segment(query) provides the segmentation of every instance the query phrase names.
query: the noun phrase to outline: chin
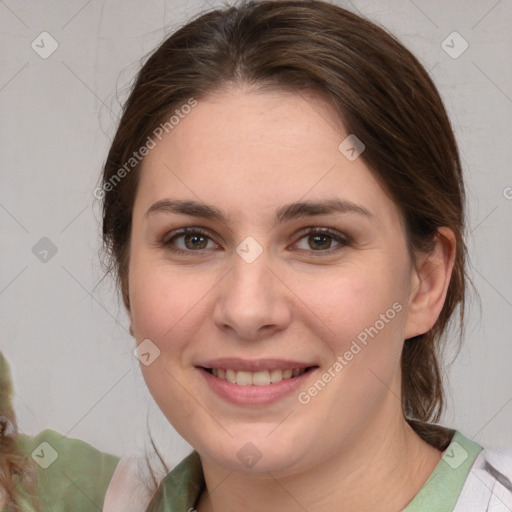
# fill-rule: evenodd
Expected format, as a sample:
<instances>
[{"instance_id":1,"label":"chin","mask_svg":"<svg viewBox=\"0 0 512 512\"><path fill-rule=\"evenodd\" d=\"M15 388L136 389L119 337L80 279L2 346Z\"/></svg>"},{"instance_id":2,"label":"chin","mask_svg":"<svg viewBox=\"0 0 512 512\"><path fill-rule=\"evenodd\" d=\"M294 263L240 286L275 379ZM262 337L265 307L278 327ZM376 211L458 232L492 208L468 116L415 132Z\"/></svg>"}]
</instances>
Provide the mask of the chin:
<instances>
[{"instance_id":1,"label":"chin","mask_svg":"<svg viewBox=\"0 0 512 512\"><path fill-rule=\"evenodd\" d=\"M213 443L211 438L193 444L200 455L209 459L215 464L221 466L227 470L257 474L264 474L268 472L277 473L283 475L294 473L300 470L307 456L307 444L304 440L308 437L302 432L298 435L293 435L289 430L284 428L280 431L281 426L269 428L267 424L256 429L252 424L249 428L240 428L232 438L227 434L221 439L217 439Z\"/></svg>"}]
</instances>

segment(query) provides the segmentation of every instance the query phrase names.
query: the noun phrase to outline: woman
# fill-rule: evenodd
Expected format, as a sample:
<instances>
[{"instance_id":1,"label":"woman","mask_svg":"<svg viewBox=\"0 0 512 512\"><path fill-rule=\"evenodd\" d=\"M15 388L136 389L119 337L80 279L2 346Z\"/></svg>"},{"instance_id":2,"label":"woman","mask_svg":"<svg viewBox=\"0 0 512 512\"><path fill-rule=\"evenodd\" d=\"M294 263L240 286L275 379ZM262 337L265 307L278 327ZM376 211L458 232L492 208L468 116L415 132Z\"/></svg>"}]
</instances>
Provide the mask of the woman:
<instances>
[{"instance_id":1,"label":"woman","mask_svg":"<svg viewBox=\"0 0 512 512\"><path fill-rule=\"evenodd\" d=\"M465 283L464 188L457 146L442 102L426 71L406 49L384 30L341 8L323 2L265 1L209 12L177 31L155 51L138 74L106 162L99 197L103 197L103 235L129 316L145 381L162 413L196 450L163 480L148 510L312 510L452 510L466 498L472 475L486 457L482 447L459 432L436 425L444 406L439 355L443 333L457 307L463 320ZM499 498L486 488L468 496L482 498L487 505L511 500L506 476L494 467L485 471L500 490Z\"/></svg>"},{"instance_id":2,"label":"woman","mask_svg":"<svg viewBox=\"0 0 512 512\"><path fill-rule=\"evenodd\" d=\"M352 13L324 2L264 1L207 13L183 27L157 49L141 70L125 108L96 195L104 198L103 235L130 319L144 378L163 414L196 450L162 480L154 496L139 506L150 511L326 510L391 511L505 510L509 500L510 460L489 452L459 432L436 425L444 406L439 354L443 333L458 306L463 313L465 284L464 191L459 156L449 121L436 89L417 60L388 33ZM126 510L134 504L130 465L119 465L106 492L104 510Z\"/></svg>"}]
</instances>

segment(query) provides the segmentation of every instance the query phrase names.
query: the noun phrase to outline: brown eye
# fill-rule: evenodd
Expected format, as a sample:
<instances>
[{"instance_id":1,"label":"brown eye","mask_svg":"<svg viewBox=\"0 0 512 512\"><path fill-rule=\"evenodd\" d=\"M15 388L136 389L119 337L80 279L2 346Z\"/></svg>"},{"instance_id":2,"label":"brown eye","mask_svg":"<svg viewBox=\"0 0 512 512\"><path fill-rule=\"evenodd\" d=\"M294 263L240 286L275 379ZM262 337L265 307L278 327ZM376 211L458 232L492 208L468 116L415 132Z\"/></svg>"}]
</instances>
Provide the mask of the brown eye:
<instances>
[{"instance_id":1,"label":"brown eye","mask_svg":"<svg viewBox=\"0 0 512 512\"><path fill-rule=\"evenodd\" d=\"M200 234L186 234L183 239L185 247L192 250L198 249L202 249L206 248L208 238Z\"/></svg>"},{"instance_id":2,"label":"brown eye","mask_svg":"<svg viewBox=\"0 0 512 512\"><path fill-rule=\"evenodd\" d=\"M326 253L330 254L341 249L349 244L349 240L340 233L337 232L328 228L318 228L312 229L304 233L304 234L295 245L299 249L311 252Z\"/></svg>"},{"instance_id":3,"label":"brown eye","mask_svg":"<svg viewBox=\"0 0 512 512\"><path fill-rule=\"evenodd\" d=\"M202 252L206 249L213 249L218 248L218 244L214 243L209 234L198 228L185 228L168 234L161 242L162 246L176 253L183 253Z\"/></svg>"},{"instance_id":4,"label":"brown eye","mask_svg":"<svg viewBox=\"0 0 512 512\"><path fill-rule=\"evenodd\" d=\"M332 237L328 235L320 234L315 234L308 237L308 242L310 247L315 250L322 249L329 249L331 245L332 241Z\"/></svg>"}]
</instances>

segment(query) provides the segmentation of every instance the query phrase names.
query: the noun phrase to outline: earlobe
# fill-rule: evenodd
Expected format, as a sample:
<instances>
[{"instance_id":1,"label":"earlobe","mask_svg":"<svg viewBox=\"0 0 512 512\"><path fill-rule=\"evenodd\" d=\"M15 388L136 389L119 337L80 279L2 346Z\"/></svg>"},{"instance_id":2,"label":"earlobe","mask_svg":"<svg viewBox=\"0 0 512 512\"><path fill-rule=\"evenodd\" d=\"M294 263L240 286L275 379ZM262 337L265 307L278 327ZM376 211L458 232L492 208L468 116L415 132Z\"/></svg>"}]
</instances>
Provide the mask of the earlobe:
<instances>
[{"instance_id":1,"label":"earlobe","mask_svg":"<svg viewBox=\"0 0 512 512\"><path fill-rule=\"evenodd\" d=\"M411 281L411 292L405 336L406 339L426 333L433 327L443 308L454 265L456 250L455 236L452 230L446 227L438 228L433 250L428 254L422 254L418 256Z\"/></svg>"}]
</instances>

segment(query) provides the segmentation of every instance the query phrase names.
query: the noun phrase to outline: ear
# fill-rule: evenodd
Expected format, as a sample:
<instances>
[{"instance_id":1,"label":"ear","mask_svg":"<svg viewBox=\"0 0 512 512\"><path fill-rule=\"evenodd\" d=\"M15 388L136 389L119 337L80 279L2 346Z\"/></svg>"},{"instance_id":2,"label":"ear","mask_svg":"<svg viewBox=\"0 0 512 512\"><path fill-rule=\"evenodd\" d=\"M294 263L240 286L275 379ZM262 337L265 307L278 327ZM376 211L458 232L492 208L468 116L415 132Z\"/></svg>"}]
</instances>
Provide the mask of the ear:
<instances>
[{"instance_id":1,"label":"ear","mask_svg":"<svg viewBox=\"0 0 512 512\"><path fill-rule=\"evenodd\" d=\"M456 251L456 242L454 233L450 228L440 227L435 238L435 245L431 253L418 255L412 270L411 283L411 292L405 334L406 339L423 334L430 330L434 325L442 310L445 300L453 269Z\"/></svg>"}]
</instances>

